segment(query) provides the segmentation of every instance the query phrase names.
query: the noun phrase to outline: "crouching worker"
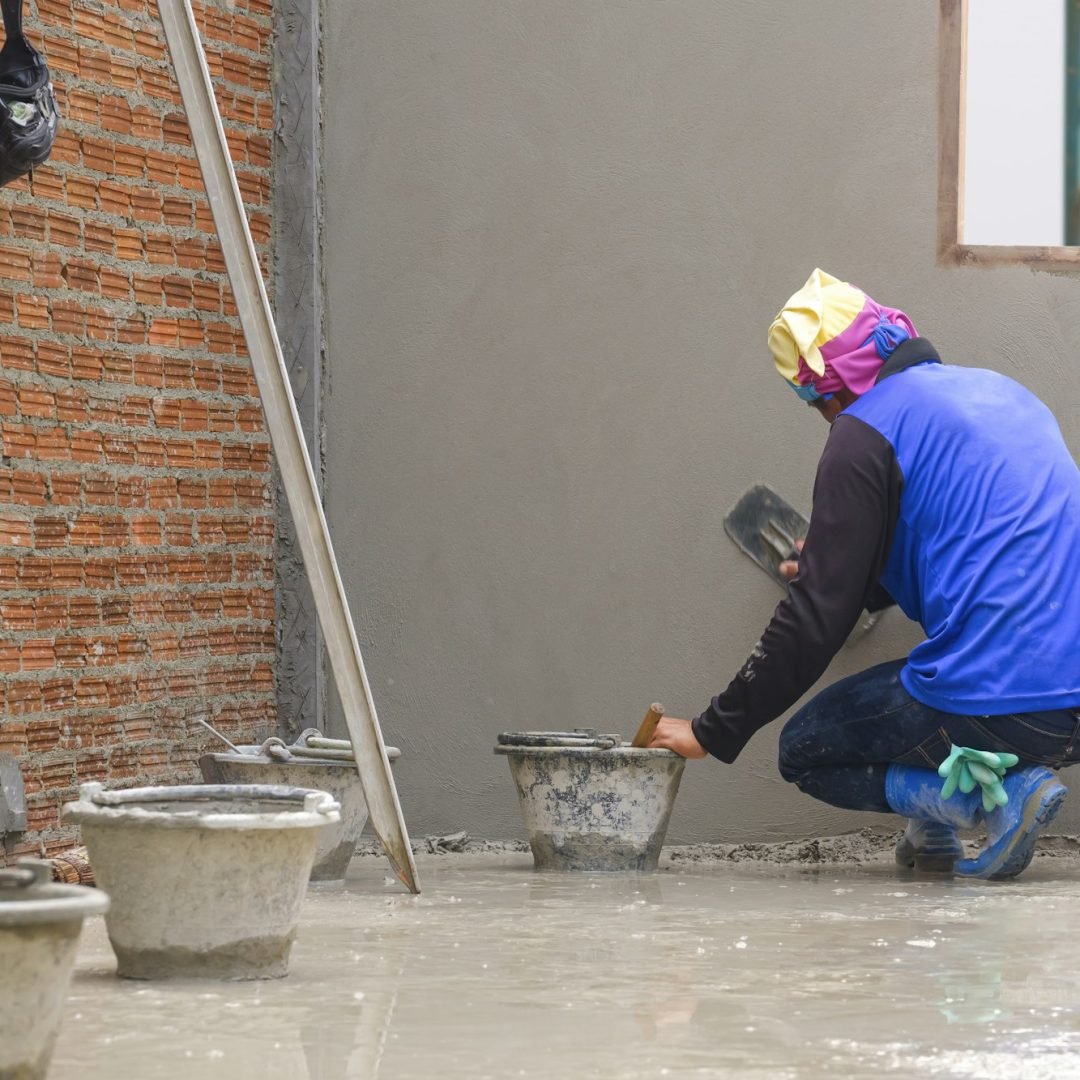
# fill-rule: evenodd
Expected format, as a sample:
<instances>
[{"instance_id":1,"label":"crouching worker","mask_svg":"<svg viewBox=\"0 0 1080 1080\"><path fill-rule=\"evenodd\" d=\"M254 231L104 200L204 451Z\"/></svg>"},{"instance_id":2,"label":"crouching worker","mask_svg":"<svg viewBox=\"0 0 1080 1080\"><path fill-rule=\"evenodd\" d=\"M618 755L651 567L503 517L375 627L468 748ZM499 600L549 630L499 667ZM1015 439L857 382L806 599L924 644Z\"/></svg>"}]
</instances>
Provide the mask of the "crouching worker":
<instances>
[{"instance_id":1,"label":"crouching worker","mask_svg":"<svg viewBox=\"0 0 1080 1080\"><path fill-rule=\"evenodd\" d=\"M880 306L858 289L817 270L772 323L768 340L777 368L797 394L832 426L816 475L811 522L790 586L754 651L727 688L694 720L663 719L651 744L695 759L708 754L732 763L753 734L788 708L817 681L865 609L876 610L895 602L927 635L906 659L881 665L829 686L796 713L780 734L780 772L807 794L837 807L898 813L910 819L896 856L903 865L988 878L1013 878L1030 864L1038 832L1053 819L1067 793L1055 771L1080 760L1080 473L1047 406L1016 382L992 371L947 365L902 312ZM956 831L982 825L988 837L978 857L966 860Z\"/></svg>"}]
</instances>

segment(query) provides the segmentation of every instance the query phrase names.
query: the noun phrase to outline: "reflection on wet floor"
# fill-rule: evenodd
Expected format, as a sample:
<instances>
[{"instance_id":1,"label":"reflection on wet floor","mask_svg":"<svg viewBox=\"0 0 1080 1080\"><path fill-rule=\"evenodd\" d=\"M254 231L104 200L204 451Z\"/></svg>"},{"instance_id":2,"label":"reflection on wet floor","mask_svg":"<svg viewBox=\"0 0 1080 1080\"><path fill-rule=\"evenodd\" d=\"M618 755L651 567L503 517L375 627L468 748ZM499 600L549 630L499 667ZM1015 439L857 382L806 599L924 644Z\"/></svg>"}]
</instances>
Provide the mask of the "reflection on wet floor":
<instances>
[{"instance_id":1,"label":"reflection on wet floor","mask_svg":"<svg viewBox=\"0 0 1080 1080\"><path fill-rule=\"evenodd\" d=\"M423 896L407 896L374 858L354 862L347 888L311 888L288 979L274 982L223 984L156 984L118 981L101 919L87 924L51 1080L190 1078L220 1080L481 1080L485 1078L818 1077L900 1076L1070 1078L1080 1077L1080 945L1072 928L1080 924L1080 865L1072 859L1041 859L1020 881L1005 885L901 877L888 865L818 869L718 865L670 869L651 876L565 875L534 873L529 857L446 856L422 862Z\"/></svg>"}]
</instances>

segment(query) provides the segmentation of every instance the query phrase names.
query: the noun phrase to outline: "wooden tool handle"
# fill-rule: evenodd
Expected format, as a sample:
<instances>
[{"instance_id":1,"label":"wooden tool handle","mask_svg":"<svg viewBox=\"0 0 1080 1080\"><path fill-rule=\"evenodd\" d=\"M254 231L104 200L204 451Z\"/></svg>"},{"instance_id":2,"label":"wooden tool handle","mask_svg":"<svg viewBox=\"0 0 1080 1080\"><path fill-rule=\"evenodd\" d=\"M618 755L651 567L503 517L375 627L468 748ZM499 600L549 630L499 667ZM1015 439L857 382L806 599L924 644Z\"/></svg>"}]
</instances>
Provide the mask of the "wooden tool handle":
<instances>
[{"instance_id":1,"label":"wooden tool handle","mask_svg":"<svg viewBox=\"0 0 1080 1080\"><path fill-rule=\"evenodd\" d=\"M655 702L650 707L648 712L639 727L632 741L632 747L639 748L647 747L655 732L657 726L664 713L664 706Z\"/></svg>"}]
</instances>

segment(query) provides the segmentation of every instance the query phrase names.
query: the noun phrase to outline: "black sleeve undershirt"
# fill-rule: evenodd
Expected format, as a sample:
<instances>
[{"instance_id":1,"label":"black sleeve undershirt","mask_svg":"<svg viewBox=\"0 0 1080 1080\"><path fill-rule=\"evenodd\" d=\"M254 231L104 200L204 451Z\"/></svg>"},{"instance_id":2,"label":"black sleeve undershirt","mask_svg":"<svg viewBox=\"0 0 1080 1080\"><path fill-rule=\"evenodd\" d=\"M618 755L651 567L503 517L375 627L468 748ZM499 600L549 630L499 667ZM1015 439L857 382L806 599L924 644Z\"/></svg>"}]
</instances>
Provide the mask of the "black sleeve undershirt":
<instances>
[{"instance_id":1,"label":"black sleeve undershirt","mask_svg":"<svg viewBox=\"0 0 1080 1080\"><path fill-rule=\"evenodd\" d=\"M732 763L755 732L788 709L817 681L855 626L864 607L878 611L892 600L878 582L886 564L898 515L902 478L892 446L879 432L855 417L840 415L834 423L818 467L813 496L813 508L805 545L799 560L799 570L756 647L731 683L692 724L695 737L713 756Z\"/></svg>"}]
</instances>

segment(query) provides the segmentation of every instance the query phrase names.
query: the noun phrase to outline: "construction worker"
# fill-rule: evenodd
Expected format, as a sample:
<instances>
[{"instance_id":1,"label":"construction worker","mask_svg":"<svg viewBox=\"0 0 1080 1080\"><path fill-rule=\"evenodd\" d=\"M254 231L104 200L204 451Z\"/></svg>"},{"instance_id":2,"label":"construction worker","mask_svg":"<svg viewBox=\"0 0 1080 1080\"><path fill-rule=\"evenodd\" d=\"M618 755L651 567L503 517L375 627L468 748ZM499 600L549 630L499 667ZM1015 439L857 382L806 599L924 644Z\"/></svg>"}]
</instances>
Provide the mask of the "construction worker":
<instances>
[{"instance_id":1,"label":"construction worker","mask_svg":"<svg viewBox=\"0 0 1080 1080\"><path fill-rule=\"evenodd\" d=\"M838 807L898 813L910 819L896 852L902 865L987 878L1013 878L1029 865L1039 831L1054 818L1067 792L1054 771L1080 760L1080 473L1047 406L1015 381L989 370L947 365L903 312L881 306L853 286L817 269L772 322L768 340L776 366L791 388L832 425L815 480L812 517L800 556L783 568L792 577L789 590L749 658L726 689L693 721L663 718L651 743L689 757L733 762L752 735L793 704L818 680L865 610L897 604L927 635L906 659L880 665L827 687L795 713L780 734L779 772L809 795ZM987 840L976 858L965 859L957 829L986 826Z\"/></svg>"}]
</instances>

